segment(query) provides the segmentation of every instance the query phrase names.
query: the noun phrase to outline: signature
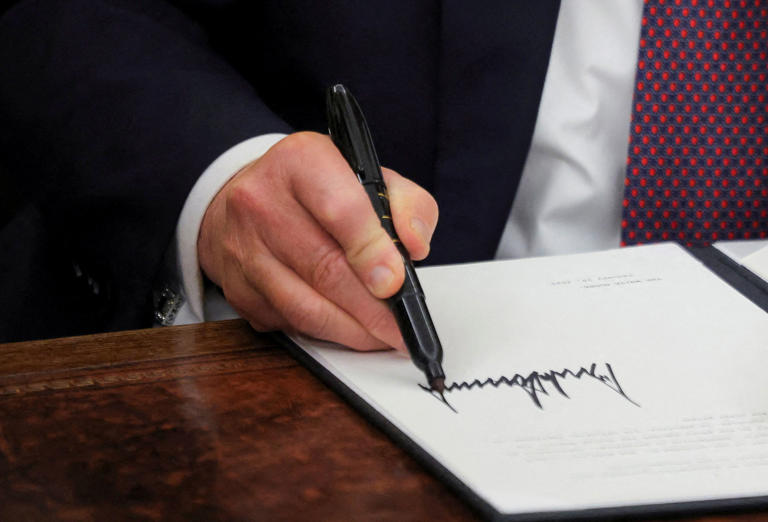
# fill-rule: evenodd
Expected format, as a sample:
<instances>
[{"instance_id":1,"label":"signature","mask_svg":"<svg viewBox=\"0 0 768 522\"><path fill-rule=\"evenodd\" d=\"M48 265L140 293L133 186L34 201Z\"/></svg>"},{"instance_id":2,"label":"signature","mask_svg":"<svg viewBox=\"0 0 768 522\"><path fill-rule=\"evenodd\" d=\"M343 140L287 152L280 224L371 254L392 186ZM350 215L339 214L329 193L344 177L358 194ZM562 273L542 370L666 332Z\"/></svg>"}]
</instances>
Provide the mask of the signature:
<instances>
[{"instance_id":1,"label":"signature","mask_svg":"<svg viewBox=\"0 0 768 522\"><path fill-rule=\"evenodd\" d=\"M496 379L490 377L484 380L476 379L470 382L464 381L451 383L445 386L445 394L484 388L490 386L497 388L503 385L510 387L518 387L525 391L538 409L543 409L540 395L549 395L552 388L565 398L570 398L563 386L566 379L573 378L580 380L587 378L593 379L601 383L634 405L640 407L638 403L633 400L625 393L614 372L611 364L605 363L599 372L597 363L592 363L588 368L583 366L576 370L566 368L560 371L554 370L549 370L541 372L534 371L525 376L518 373L511 377L503 376ZM455 412L457 411L448 403L446 399L434 393L431 389L419 384L422 389L430 393Z\"/></svg>"}]
</instances>

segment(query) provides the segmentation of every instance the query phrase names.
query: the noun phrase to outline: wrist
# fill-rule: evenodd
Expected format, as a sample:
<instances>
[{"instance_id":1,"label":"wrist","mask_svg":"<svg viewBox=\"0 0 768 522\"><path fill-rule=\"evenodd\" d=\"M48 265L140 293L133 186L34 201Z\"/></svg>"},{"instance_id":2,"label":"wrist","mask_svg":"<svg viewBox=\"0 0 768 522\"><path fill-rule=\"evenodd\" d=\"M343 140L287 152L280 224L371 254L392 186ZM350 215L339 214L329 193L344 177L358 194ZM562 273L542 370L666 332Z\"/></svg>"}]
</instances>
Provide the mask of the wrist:
<instances>
[{"instance_id":1,"label":"wrist","mask_svg":"<svg viewBox=\"0 0 768 522\"><path fill-rule=\"evenodd\" d=\"M203 172L187 198L178 221L176 237L176 246L178 253L178 266L184 294L187 300L192 315L200 321L204 320L204 293L201 268L206 269L207 276L215 281L216 263L212 242L218 220L215 211L206 219L210 207L218 194L231 178L246 166L259 158L276 143L284 138L284 134L269 134L249 139L234 146L222 154ZM202 250L206 264L201 264L199 254ZM204 239L201 246L200 239L202 235ZM205 220L209 223L202 227Z\"/></svg>"}]
</instances>

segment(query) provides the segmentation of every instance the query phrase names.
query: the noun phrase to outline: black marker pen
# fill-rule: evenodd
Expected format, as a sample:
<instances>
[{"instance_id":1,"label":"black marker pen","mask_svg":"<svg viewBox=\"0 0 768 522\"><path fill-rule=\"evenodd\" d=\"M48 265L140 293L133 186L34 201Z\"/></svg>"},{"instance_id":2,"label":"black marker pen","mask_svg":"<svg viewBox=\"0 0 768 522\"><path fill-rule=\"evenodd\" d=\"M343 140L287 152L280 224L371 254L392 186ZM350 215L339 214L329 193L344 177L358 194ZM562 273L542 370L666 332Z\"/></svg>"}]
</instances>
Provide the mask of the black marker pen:
<instances>
[{"instance_id":1,"label":"black marker pen","mask_svg":"<svg viewBox=\"0 0 768 522\"><path fill-rule=\"evenodd\" d=\"M359 105L351 94L343 85L337 84L327 90L326 107L330 136L357 176L367 193L383 227L391 237L403 258L405 270L405 280L403 286L388 301L414 364L425 373L430 388L442 396L445 388L445 376L441 365L443 353L441 345L425 302L424 294L407 251L398 238L391 217L387 190L368 127Z\"/></svg>"}]
</instances>

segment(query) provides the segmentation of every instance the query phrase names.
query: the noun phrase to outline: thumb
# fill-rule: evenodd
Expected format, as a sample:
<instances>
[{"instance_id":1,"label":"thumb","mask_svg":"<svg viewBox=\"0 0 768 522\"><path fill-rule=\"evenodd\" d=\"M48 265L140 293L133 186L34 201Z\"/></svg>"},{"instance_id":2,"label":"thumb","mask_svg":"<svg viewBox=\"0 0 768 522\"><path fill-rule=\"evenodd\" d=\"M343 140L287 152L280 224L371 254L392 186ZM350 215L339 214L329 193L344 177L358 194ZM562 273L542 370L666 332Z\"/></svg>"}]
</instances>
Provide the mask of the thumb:
<instances>
[{"instance_id":1,"label":"thumb","mask_svg":"<svg viewBox=\"0 0 768 522\"><path fill-rule=\"evenodd\" d=\"M438 206L433 196L419 185L389 169L383 168L382 171L388 190L393 221L395 228L400 239L414 260L420 260L426 258L430 249L430 242L438 221Z\"/></svg>"}]
</instances>

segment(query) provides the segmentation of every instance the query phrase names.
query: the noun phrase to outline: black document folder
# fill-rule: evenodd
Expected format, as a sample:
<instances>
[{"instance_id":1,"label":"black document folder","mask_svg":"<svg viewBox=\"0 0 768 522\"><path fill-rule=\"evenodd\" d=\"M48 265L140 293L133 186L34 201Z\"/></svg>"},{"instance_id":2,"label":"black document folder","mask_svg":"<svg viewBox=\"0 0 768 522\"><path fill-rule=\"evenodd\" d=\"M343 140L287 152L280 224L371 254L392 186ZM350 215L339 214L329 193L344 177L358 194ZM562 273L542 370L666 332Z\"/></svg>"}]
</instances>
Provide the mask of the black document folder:
<instances>
[{"instance_id":1,"label":"black document folder","mask_svg":"<svg viewBox=\"0 0 768 522\"><path fill-rule=\"evenodd\" d=\"M406 358L390 352L361 353L312 339L280 336L292 355L488 519L506 520L583 519L768 508L768 381L764 377L768 362L768 284L714 248L685 249L671 243L587 254L427 268L419 273L445 349L447 396L456 414L418 385L424 379Z\"/></svg>"}]
</instances>

